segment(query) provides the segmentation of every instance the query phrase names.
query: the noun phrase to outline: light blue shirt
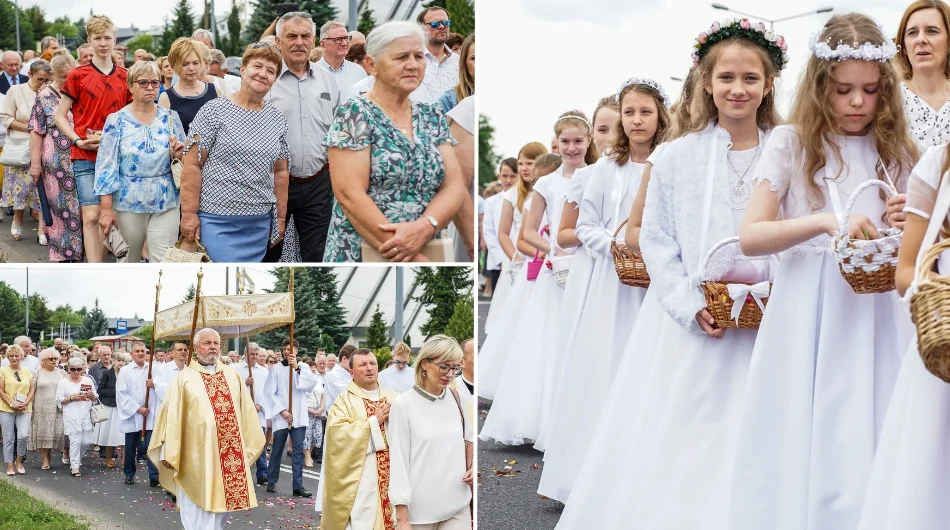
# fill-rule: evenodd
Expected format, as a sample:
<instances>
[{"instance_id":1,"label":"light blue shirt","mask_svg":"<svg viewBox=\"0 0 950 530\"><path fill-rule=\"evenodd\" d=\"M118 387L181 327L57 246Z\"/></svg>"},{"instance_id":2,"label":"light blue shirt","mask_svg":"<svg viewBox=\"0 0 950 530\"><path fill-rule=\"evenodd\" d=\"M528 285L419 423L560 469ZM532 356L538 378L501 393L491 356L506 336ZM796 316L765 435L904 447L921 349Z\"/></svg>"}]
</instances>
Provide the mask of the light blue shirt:
<instances>
[{"instance_id":1,"label":"light blue shirt","mask_svg":"<svg viewBox=\"0 0 950 530\"><path fill-rule=\"evenodd\" d=\"M115 210L136 213L159 213L179 206L179 193L172 180L169 146L169 136L174 135L180 142L184 142L185 136L180 119L175 111L159 107L153 122L147 126L140 124L131 113L128 106L107 117L96 163L95 195L113 195Z\"/></svg>"},{"instance_id":2,"label":"light blue shirt","mask_svg":"<svg viewBox=\"0 0 950 530\"><path fill-rule=\"evenodd\" d=\"M321 68L323 68L330 72L337 84L341 94L345 94L353 84L367 77L365 70L356 63L344 60L339 69L334 69L326 60L323 56L316 64Z\"/></svg>"}]
</instances>

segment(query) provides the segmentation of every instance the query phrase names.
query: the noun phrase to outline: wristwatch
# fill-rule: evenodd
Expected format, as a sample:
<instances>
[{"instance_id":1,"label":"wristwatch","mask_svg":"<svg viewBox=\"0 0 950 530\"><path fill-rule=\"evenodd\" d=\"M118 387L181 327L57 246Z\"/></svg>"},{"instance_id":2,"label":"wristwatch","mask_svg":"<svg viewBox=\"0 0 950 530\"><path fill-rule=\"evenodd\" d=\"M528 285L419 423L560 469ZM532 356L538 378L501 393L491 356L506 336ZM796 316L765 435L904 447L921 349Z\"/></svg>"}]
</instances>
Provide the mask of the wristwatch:
<instances>
[{"instance_id":1,"label":"wristwatch","mask_svg":"<svg viewBox=\"0 0 950 530\"><path fill-rule=\"evenodd\" d=\"M78 147L78 142L82 140L82 138L78 137L72 141L72 145Z\"/></svg>"},{"instance_id":2,"label":"wristwatch","mask_svg":"<svg viewBox=\"0 0 950 530\"><path fill-rule=\"evenodd\" d=\"M427 220L428 220L429 224L433 227L434 233L437 233L438 231L439 224L438 220L434 217L430 215L424 215L421 217Z\"/></svg>"}]
</instances>

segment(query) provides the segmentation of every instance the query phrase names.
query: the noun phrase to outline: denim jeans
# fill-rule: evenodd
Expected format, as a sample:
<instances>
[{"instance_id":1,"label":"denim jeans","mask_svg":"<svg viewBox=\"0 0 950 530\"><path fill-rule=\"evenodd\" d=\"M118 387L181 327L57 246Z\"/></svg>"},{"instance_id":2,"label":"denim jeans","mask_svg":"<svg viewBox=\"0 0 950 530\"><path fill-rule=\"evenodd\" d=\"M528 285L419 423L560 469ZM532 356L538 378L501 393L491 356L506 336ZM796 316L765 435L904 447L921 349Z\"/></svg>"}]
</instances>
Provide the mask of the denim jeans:
<instances>
[{"instance_id":1,"label":"denim jeans","mask_svg":"<svg viewBox=\"0 0 950 530\"><path fill-rule=\"evenodd\" d=\"M266 446L262 451L260 456L256 462L256 479L266 478L267 474L267 469ZM262 429L266 435L266 428Z\"/></svg>"},{"instance_id":2,"label":"denim jeans","mask_svg":"<svg viewBox=\"0 0 950 530\"><path fill-rule=\"evenodd\" d=\"M148 474L150 480L158 480L159 477L157 468L153 464L147 457L145 453L150 442L152 430L145 430L144 449L140 447L141 435L141 431L137 431L125 433L124 471L126 478L134 478L137 470L136 463L136 454L139 453L142 457L146 459Z\"/></svg>"},{"instance_id":3,"label":"denim jeans","mask_svg":"<svg viewBox=\"0 0 950 530\"><path fill-rule=\"evenodd\" d=\"M292 482L294 490L303 489L302 479L303 457L303 445L306 432L306 427L298 427L291 429L282 429L273 432L273 443L270 460L268 464L268 484L276 484L279 478L281 462L289 431L289 435L293 445L292 456Z\"/></svg>"}]
</instances>

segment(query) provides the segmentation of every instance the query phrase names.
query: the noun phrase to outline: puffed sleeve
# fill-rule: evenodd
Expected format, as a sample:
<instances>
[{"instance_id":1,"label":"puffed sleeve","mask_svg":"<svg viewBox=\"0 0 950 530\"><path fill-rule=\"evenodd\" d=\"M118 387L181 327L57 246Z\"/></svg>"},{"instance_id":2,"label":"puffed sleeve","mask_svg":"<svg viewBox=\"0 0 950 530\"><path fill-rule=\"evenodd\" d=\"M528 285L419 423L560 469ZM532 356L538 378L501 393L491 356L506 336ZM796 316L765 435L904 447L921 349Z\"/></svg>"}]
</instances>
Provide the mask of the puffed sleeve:
<instances>
[{"instance_id":1,"label":"puffed sleeve","mask_svg":"<svg viewBox=\"0 0 950 530\"><path fill-rule=\"evenodd\" d=\"M940 182L942 177L942 171L947 155L947 144L928 148L911 173L907 187L907 200L904 211L917 215L928 220L932 215Z\"/></svg>"},{"instance_id":2,"label":"puffed sleeve","mask_svg":"<svg viewBox=\"0 0 950 530\"><path fill-rule=\"evenodd\" d=\"M752 182L757 185L765 181L769 182L771 191L776 192L779 196L784 198L788 190L790 181L794 173L800 172L801 168L796 171L796 166L793 162L792 155L801 152L801 146L797 131L792 126L781 126L774 129L771 133L763 148L759 161L754 170Z\"/></svg>"},{"instance_id":3,"label":"puffed sleeve","mask_svg":"<svg viewBox=\"0 0 950 530\"><path fill-rule=\"evenodd\" d=\"M408 415L402 409L400 401L396 400L392 405L390 410L387 435L389 443L391 466L391 471L389 492L390 500L393 505L411 505L412 493L409 477L411 446L411 440Z\"/></svg>"},{"instance_id":4,"label":"puffed sleeve","mask_svg":"<svg viewBox=\"0 0 950 530\"><path fill-rule=\"evenodd\" d=\"M700 288L691 283L689 272L683 262L673 217L673 191L671 177L665 170L668 164L668 157L663 157L655 162L648 186L640 236L640 242L643 258L651 278L651 288L658 292L661 306L679 325L691 332L699 332L700 328L695 319L696 313L705 307L705 300Z\"/></svg>"},{"instance_id":5,"label":"puffed sleeve","mask_svg":"<svg viewBox=\"0 0 950 530\"><path fill-rule=\"evenodd\" d=\"M120 190L122 186L122 176L120 170L120 146L121 140L120 113L114 113L107 116L96 160L96 167L95 194L100 196L105 195L110 195Z\"/></svg>"},{"instance_id":6,"label":"puffed sleeve","mask_svg":"<svg viewBox=\"0 0 950 530\"><path fill-rule=\"evenodd\" d=\"M328 148L337 148L358 151L368 147L372 142L372 129L366 118L369 114L368 109L363 109L359 98L353 98L337 107L332 124L324 140L324 146Z\"/></svg>"},{"instance_id":7,"label":"puffed sleeve","mask_svg":"<svg viewBox=\"0 0 950 530\"><path fill-rule=\"evenodd\" d=\"M183 154L187 154L192 147L196 144L202 149L210 153L211 149L215 142L216 136L221 124L220 107L214 99L201 107L190 125ZM201 155L199 150L199 162Z\"/></svg>"}]
</instances>

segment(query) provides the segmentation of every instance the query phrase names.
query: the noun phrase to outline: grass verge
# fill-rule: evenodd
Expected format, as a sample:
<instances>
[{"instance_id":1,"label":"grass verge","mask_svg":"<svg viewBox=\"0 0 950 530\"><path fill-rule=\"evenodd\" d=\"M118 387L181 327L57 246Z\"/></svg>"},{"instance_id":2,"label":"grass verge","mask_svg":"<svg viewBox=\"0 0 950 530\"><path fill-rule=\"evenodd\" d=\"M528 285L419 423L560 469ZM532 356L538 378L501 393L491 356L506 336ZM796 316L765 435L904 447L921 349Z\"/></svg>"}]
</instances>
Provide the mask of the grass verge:
<instances>
[{"instance_id":1,"label":"grass verge","mask_svg":"<svg viewBox=\"0 0 950 530\"><path fill-rule=\"evenodd\" d=\"M0 530L89 530L90 526L73 516L58 510L46 503L32 497L27 490L16 486L4 480L0 480Z\"/></svg>"}]
</instances>

